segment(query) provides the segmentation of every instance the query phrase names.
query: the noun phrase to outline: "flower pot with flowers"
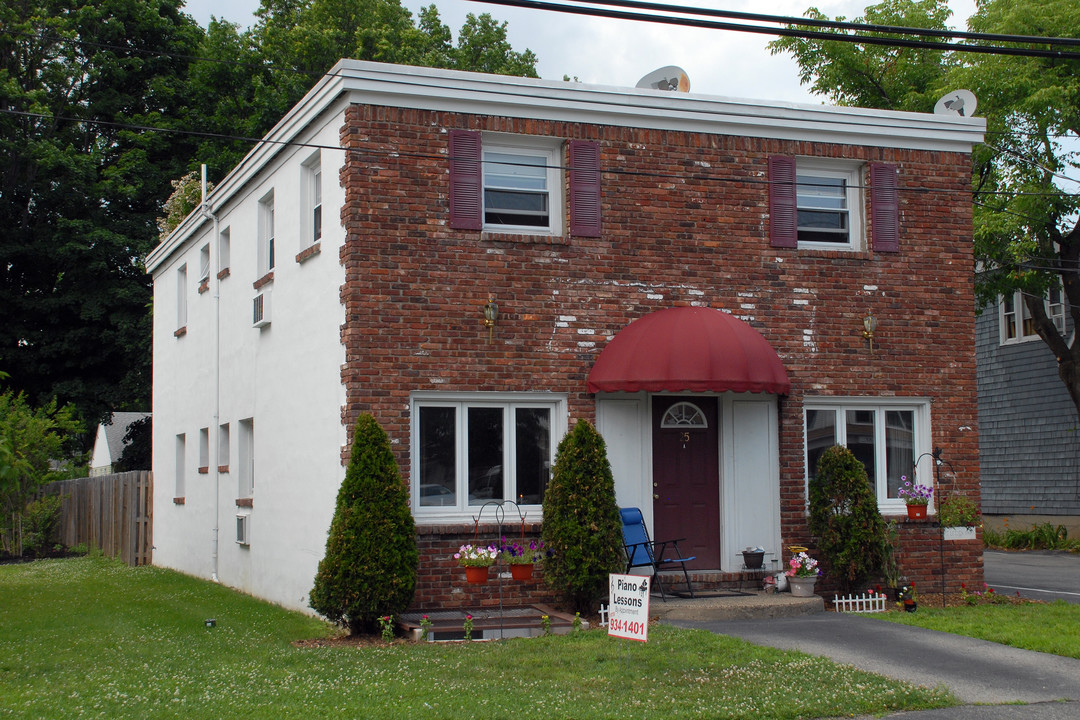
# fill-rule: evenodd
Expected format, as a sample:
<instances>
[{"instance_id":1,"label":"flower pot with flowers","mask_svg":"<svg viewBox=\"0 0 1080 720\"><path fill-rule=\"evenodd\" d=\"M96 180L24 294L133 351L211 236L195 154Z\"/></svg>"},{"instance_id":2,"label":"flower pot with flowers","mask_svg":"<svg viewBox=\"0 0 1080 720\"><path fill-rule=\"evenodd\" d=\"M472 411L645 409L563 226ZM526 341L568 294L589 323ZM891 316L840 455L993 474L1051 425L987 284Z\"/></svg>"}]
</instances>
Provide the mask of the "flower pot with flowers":
<instances>
[{"instance_id":1,"label":"flower pot with flowers","mask_svg":"<svg viewBox=\"0 0 1080 720\"><path fill-rule=\"evenodd\" d=\"M897 495L906 503L909 518L925 518L927 513L927 507L933 494L933 488L919 484L913 484L904 476L901 477L902 484Z\"/></svg>"},{"instance_id":2,"label":"flower pot with flowers","mask_svg":"<svg viewBox=\"0 0 1080 720\"><path fill-rule=\"evenodd\" d=\"M542 540L531 540L527 545L516 543L510 543L503 537L500 549L500 559L509 566L514 580L531 580L535 566L551 555Z\"/></svg>"},{"instance_id":3,"label":"flower pot with flowers","mask_svg":"<svg viewBox=\"0 0 1080 720\"><path fill-rule=\"evenodd\" d=\"M821 572L818 566L818 562L804 551L793 555L789 561L789 569L785 572L793 597L813 597L815 584Z\"/></svg>"},{"instance_id":4,"label":"flower pot with flowers","mask_svg":"<svg viewBox=\"0 0 1080 720\"><path fill-rule=\"evenodd\" d=\"M459 551L453 556L466 571L466 578L469 583L487 583L489 569L498 556L498 550L494 545L485 547L468 544L460 546Z\"/></svg>"},{"instance_id":5,"label":"flower pot with flowers","mask_svg":"<svg viewBox=\"0 0 1080 720\"><path fill-rule=\"evenodd\" d=\"M918 594L914 583L910 583L899 590L897 594L898 606L906 612L917 612L917 606Z\"/></svg>"}]
</instances>

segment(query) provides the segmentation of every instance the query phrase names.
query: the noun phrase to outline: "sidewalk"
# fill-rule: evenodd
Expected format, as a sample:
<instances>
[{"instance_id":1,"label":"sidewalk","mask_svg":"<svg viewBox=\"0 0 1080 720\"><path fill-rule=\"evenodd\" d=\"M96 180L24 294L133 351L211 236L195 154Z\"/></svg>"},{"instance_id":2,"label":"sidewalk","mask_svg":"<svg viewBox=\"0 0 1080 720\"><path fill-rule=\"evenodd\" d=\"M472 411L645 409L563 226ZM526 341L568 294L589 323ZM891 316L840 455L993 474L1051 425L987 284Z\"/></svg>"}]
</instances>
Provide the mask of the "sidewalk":
<instances>
[{"instance_id":1,"label":"sidewalk","mask_svg":"<svg viewBox=\"0 0 1080 720\"><path fill-rule=\"evenodd\" d=\"M896 714L921 718L1019 718L1035 720L1080 719L1080 660L1017 649L976 639L849 614L819 613L795 617L731 620L702 620L666 618L662 621L680 627L701 629L744 639L755 644L802 651L889 677L927 687L944 685L965 705L984 704L1027 703L996 708L979 706Z\"/></svg>"}]
</instances>

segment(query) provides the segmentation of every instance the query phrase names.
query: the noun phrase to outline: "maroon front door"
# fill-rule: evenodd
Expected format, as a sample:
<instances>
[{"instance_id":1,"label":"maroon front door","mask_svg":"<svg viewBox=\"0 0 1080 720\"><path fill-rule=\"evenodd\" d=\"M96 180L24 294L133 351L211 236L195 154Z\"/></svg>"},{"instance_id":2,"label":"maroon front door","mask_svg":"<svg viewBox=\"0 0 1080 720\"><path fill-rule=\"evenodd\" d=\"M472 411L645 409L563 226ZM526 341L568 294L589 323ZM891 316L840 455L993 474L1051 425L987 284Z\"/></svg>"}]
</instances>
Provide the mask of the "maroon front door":
<instances>
[{"instance_id":1,"label":"maroon front door","mask_svg":"<svg viewBox=\"0 0 1080 720\"><path fill-rule=\"evenodd\" d=\"M681 539L678 546L685 556L694 555L697 559L688 566L697 569L720 569L719 488L717 399L713 397L691 397L653 396L653 496L654 540Z\"/></svg>"}]
</instances>

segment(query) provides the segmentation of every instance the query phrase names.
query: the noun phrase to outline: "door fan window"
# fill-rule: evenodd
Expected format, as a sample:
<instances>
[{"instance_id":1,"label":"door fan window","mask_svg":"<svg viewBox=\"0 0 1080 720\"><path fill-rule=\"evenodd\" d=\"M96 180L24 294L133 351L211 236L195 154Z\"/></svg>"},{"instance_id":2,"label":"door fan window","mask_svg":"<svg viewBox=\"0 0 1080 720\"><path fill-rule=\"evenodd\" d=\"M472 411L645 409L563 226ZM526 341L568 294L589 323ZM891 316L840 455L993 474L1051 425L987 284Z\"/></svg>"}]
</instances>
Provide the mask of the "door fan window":
<instances>
[{"instance_id":1,"label":"door fan window","mask_svg":"<svg viewBox=\"0 0 1080 720\"><path fill-rule=\"evenodd\" d=\"M679 402L670 407L662 418L661 428L696 429L703 429L708 427L707 420L702 411L695 405L689 402Z\"/></svg>"}]
</instances>

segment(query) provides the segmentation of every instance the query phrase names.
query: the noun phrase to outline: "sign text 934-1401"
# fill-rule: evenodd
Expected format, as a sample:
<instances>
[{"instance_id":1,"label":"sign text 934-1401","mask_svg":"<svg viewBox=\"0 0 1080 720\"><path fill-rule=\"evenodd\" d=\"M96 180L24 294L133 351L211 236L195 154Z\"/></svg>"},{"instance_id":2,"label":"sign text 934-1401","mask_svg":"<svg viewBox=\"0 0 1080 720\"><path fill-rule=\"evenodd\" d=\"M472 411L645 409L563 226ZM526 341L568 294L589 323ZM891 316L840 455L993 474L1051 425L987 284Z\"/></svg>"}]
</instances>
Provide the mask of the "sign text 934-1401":
<instances>
[{"instance_id":1,"label":"sign text 934-1401","mask_svg":"<svg viewBox=\"0 0 1080 720\"><path fill-rule=\"evenodd\" d=\"M649 588L650 578L640 576L611 574L609 578L609 605L608 634L611 636L647 642L649 605Z\"/></svg>"}]
</instances>

